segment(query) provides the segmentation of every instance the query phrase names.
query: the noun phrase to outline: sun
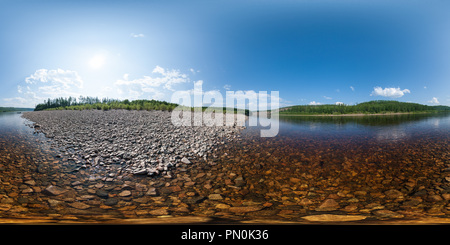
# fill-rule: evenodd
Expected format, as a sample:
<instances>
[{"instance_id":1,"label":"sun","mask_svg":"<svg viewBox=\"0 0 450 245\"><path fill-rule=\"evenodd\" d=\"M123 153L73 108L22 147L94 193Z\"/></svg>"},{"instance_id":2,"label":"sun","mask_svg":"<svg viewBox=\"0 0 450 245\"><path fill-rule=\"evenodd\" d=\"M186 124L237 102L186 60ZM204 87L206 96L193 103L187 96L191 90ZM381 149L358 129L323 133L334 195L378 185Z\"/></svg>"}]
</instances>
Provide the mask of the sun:
<instances>
[{"instance_id":1,"label":"sun","mask_svg":"<svg viewBox=\"0 0 450 245\"><path fill-rule=\"evenodd\" d=\"M98 69L102 67L105 63L105 59L106 60L104 55L99 54L94 56L89 60L89 63L90 67L94 69Z\"/></svg>"}]
</instances>

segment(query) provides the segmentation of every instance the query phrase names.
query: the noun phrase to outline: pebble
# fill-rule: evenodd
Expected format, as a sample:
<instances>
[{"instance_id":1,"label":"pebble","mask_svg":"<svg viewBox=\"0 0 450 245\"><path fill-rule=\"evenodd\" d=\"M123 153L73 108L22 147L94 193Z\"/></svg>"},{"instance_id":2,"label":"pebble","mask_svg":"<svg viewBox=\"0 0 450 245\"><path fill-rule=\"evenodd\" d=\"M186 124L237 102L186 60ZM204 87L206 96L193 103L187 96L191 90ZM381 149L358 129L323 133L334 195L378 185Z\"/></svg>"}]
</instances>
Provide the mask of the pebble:
<instances>
[{"instance_id":1,"label":"pebble","mask_svg":"<svg viewBox=\"0 0 450 245\"><path fill-rule=\"evenodd\" d=\"M57 196L62 194L68 191L64 189L56 186L51 185L49 186L48 187L44 189L43 193L49 195Z\"/></svg>"}]
</instances>

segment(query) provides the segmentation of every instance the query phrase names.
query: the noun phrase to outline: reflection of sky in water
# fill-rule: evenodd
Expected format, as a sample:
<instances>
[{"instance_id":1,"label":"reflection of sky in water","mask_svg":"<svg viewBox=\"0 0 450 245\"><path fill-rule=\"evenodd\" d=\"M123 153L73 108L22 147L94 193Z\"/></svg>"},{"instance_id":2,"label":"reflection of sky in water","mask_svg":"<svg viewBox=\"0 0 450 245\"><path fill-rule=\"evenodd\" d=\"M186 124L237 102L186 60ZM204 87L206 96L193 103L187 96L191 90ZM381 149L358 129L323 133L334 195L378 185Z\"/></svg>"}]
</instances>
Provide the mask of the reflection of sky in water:
<instances>
[{"instance_id":1,"label":"reflection of sky in water","mask_svg":"<svg viewBox=\"0 0 450 245\"><path fill-rule=\"evenodd\" d=\"M398 141L416 137L430 137L433 135L446 134L450 134L450 114L405 114L407 115L384 116L348 117L280 117L279 132L279 136L287 137L308 136L314 138L331 135L337 137L348 137L359 136L372 139L379 142ZM247 130L259 130L258 127L251 127ZM266 122L266 125L270 124Z\"/></svg>"},{"instance_id":2,"label":"reflection of sky in water","mask_svg":"<svg viewBox=\"0 0 450 245\"><path fill-rule=\"evenodd\" d=\"M377 141L397 141L401 139L406 138L408 135L405 130L404 128L400 128L397 127L393 128L380 128L377 132L376 130L376 135L375 137Z\"/></svg>"}]
</instances>

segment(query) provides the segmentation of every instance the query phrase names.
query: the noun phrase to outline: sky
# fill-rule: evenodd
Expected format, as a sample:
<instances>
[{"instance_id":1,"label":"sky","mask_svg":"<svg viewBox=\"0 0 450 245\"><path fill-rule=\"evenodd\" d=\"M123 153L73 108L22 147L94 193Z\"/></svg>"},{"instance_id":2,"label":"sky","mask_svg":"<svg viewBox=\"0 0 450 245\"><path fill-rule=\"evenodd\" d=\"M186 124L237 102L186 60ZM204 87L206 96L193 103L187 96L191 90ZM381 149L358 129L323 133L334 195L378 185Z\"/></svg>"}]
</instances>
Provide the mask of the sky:
<instances>
[{"instance_id":1,"label":"sky","mask_svg":"<svg viewBox=\"0 0 450 245\"><path fill-rule=\"evenodd\" d=\"M227 91L253 92L264 95L261 91L278 91L279 106L315 104L354 104L372 100L394 100L432 105L450 105L450 4L443 1L418 1L282 0L208 1L204 0L180 1L106 1L0 0L0 106L32 107L48 98L90 96L124 99L153 99L171 101L176 90L194 94L200 84L203 94L210 92L223 94L224 99Z\"/></svg>"}]
</instances>

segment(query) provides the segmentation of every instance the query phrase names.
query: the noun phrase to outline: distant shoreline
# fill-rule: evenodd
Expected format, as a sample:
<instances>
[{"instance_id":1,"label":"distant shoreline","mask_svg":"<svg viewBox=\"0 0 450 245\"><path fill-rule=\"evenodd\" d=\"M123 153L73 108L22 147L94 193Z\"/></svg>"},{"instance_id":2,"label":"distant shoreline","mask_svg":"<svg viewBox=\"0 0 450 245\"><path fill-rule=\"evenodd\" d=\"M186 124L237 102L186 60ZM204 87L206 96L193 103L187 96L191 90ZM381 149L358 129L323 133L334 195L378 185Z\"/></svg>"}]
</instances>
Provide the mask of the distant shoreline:
<instances>
[{"instance_id":1,"label":"distant shoreline","mask_svg":"<svg viewBox=\"0 0 450 245\"><path fill-rule=\"evenodd\" d=\"M342 116L346 117L357 116L357 117L364 116L385 116L396 115L415 114L423 114L434 113L432 112L393 112L391 113L376 113L366 114L362 113L348 114L287 114L279 113L279 116L313 116L326 117L330 116L333 117L338 116L336 117Z\"/></svg>"}]
</instances>

